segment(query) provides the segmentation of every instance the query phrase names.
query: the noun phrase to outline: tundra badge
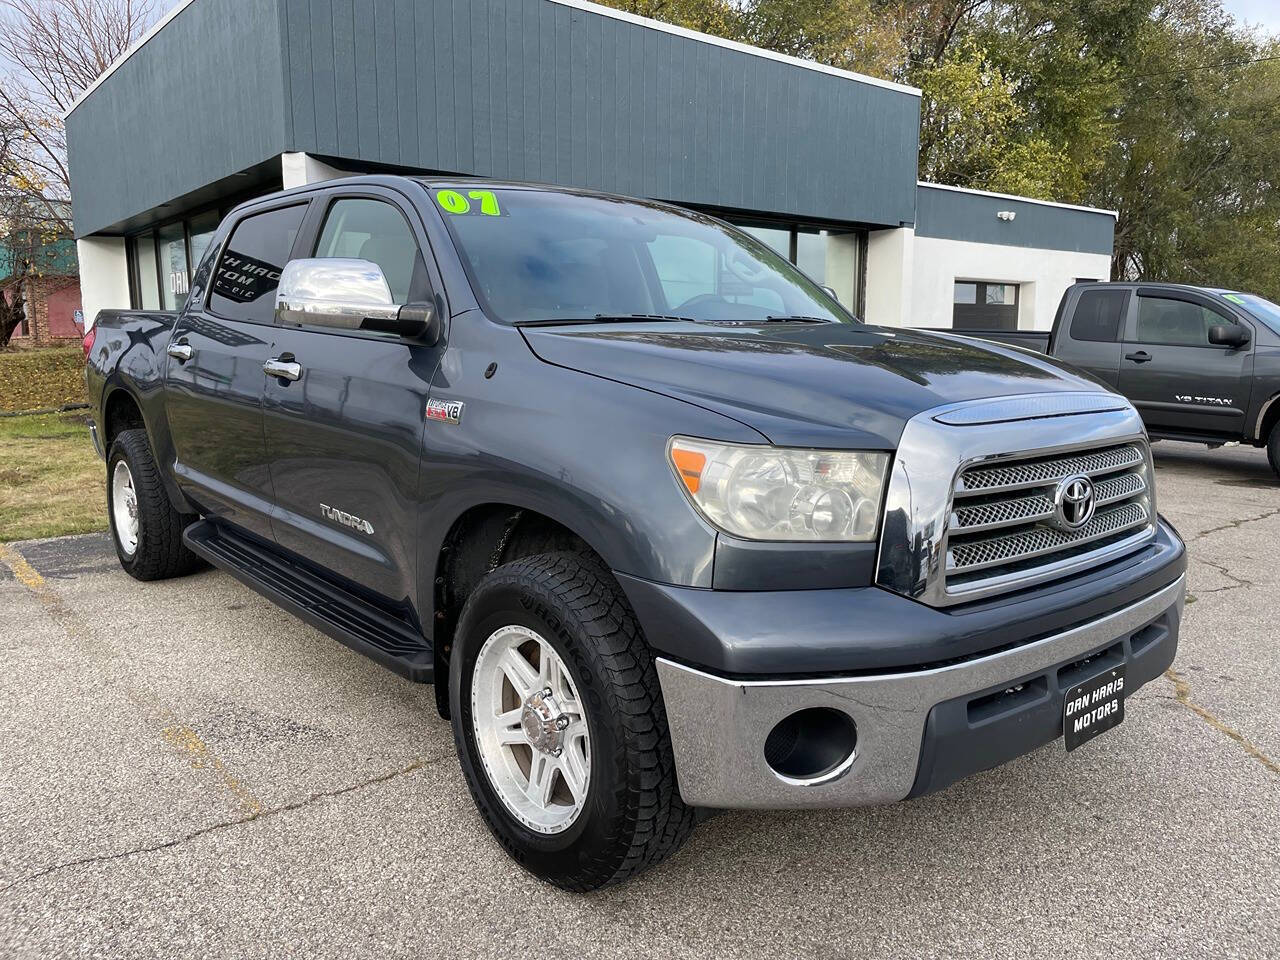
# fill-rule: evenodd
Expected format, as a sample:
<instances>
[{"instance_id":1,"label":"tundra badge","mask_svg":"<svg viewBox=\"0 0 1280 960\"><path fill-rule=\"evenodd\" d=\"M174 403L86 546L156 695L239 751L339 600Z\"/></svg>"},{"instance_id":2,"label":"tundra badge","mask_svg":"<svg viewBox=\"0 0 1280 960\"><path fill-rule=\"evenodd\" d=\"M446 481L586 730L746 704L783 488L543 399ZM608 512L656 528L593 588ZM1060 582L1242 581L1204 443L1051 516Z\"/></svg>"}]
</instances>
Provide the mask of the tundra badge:
<instances>
[{"instance_id":1,"label":"tundra badge","mask_svg":"<svg viewBox=\"0 0 1280 960\"><path fill-rule=\"evenodd\" d=\"M358 530L371 536L374 532L374 526L368 521L328 505L321 503L320 508L322 513L325 518Z\"/></svg>"}]
</instances>

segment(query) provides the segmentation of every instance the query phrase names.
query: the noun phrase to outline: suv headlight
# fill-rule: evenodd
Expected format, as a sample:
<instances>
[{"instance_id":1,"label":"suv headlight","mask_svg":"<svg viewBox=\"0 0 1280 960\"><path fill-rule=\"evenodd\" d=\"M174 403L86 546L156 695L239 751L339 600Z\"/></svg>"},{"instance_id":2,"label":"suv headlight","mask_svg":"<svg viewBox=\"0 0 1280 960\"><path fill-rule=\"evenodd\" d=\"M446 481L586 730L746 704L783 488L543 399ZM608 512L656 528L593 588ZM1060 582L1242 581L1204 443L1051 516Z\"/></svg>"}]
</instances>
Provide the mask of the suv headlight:
<instances>
[{"instance_id":1,"label":"suv headlight","mask_svg":"<svg viewBox=\"0 0 1280 960\"><path fill-rule=\"evenodd\" d=\"M723 443L679 436L671 439L668 456L677 476L696 508L709 522L732 536L754 540L783 541L870 541L876 537L889 454L885 452L811 450Z\"/></svg>"}]
</instances>

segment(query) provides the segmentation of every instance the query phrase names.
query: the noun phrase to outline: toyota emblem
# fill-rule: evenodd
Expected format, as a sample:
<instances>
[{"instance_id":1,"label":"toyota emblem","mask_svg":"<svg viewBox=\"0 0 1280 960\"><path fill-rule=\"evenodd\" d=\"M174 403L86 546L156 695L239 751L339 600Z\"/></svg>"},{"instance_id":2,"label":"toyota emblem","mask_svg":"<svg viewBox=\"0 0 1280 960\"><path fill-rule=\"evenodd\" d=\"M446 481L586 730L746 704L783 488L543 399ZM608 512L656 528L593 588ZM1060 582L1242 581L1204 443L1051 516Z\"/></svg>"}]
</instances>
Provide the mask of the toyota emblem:
<instances>
[{"instance_id":1,"label":"toyota emblem","mask_svg":"<svg viewBox=\"0 0 1280 960\"><path fill-rule=\"evenodd\" d=\"M1095 488L1090 478L1084 475L1076 475L1061 481L1055 493L1055 521L1060 528L1067 531L1076 531L1086 525L1094 516L1096 505Z\"/></svg>"}]
</instances>

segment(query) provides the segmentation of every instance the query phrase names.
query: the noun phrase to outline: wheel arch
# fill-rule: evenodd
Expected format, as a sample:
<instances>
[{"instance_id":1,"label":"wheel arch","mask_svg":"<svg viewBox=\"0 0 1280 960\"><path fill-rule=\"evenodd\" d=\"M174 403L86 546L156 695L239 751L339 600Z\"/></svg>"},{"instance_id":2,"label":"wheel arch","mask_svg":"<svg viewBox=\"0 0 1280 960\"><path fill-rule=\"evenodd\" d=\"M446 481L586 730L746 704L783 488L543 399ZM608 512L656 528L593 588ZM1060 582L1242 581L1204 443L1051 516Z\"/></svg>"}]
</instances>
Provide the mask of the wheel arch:
<instances>
[{"instance_id":1,"label":"wheel arch","mask_svg":"<svg viewBox=\"0 0 1280 960\"><path fill-rule=\"evenodd\" d=\"M474 503L456 511L434 553L426 558L432 579L430 589L422 593L431 598L431 629L437 709L443 718L449 715L449 663L454 633L463 604L481 578L504 563L547 552L570 552L592 557L606 569L610 568L605 554L579 531L580 524L511 498Z\"/></svg>"},{"instance_id":2,"label":"wheel arch","mask_svg":"<svg viewBox=\"0 0 1280 960\"><path fill-rule=\"evenodd\" d=\"M1263 446L1268 442L1272 431L1280 422L1280 389L1267 400L1263 404L1260 409L1257 422L1256 441Z\"/></svg>"},{"instance_id":3,"label":"wheel arch","mask_svg":"<svg viewBox=\"0 0 1280 960\"><path fill-rule=\"evenodd\" d=\"M112 442L122 430L135 428L148 430L141 405L128 389L118 383L109 384L105 393L102 408L103 446L108 451Z\"/></svg>"}]
</instances>

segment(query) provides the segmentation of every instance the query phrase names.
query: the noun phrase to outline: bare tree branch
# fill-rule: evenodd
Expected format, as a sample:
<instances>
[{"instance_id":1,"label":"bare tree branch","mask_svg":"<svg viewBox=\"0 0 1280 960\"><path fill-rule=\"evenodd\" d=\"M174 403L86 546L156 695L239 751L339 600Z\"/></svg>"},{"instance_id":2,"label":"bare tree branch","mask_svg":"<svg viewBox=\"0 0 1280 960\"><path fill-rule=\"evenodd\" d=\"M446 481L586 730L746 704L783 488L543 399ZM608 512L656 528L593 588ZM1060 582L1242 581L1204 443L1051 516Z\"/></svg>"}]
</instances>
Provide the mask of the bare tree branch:
<instances>
[{"instance_id":1,"label":"bare tree branch","mask_svg":"<svg viewBox=\"0 0 1280 960\"><path fill-rule=\"evenodd\" d=\"M23 231L28 238L39 234L70 235L70 181L61 116L88 87L143 34L154 18L154 0L0 0L0 62L7 64L0 76L0 215L2 232Z\"/></svg>"}]
</instances>

